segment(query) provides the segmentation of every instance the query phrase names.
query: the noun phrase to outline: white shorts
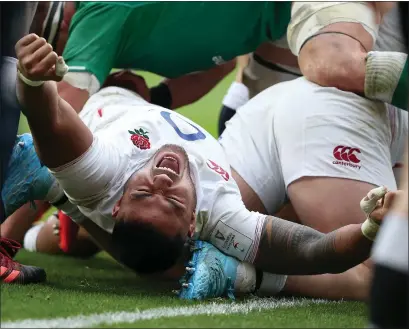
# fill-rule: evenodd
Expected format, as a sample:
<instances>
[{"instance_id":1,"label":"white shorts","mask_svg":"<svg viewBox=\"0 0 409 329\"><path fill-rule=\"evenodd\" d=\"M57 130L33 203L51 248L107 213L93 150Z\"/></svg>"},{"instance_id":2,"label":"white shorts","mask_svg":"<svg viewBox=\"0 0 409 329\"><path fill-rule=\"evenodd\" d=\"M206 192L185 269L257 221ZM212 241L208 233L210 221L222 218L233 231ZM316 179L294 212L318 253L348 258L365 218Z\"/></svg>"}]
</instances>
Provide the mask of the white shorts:
<instances>
[{"instance_id":1,"label":"white shorts","mask_svg":"<svg viewBox=\"0 0 409 329\"><path fill-rule=\"evenodd\" d=\"M270 214L274 214L285 200L288 185L301 177L310 176L343 178L357 180L376 185L384 185L393 190L397 188L392 168L401 160L408 133L407 112L376 102L365 99L352 93L341 91L335 88L325 88L312 83L303 78L299 78L292 81L281 83L267 89L237 110L237 114L228 122L220 141L226 153L231 166L256 192Z\"/></svg>"},{"instance_id":2,"label":"white shorts","mask_svg":"<svg viewBox=\"0 0 409 329\"><path fill-rule=\"evenodd\" d=\"M291 20L288 26L287 33L288 43L293 54L298 56L300 50L304 43L323 28L331 24L342 22L358 23L372 36L373 44L377 38L378 26L377 17L375 11L369 3L365 2L305 2L299 1L293 3L291 13Z\"/></svg>"}]
</instances>

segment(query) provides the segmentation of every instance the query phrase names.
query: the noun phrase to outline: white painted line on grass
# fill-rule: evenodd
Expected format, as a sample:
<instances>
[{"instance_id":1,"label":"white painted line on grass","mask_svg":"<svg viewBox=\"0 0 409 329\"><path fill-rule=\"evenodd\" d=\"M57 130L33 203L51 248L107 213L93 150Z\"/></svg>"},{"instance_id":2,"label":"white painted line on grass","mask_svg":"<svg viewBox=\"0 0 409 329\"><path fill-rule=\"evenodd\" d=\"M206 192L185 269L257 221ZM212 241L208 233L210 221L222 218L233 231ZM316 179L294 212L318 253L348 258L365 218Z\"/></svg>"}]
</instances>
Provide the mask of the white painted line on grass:
<instances>
[{"instance_id":1,"label":"white painted line on grass","mask_svg":"<svg viewBox=\"0 0 409 329\"><path fill-rule=\"evenodd\" d=\"M143 320L183 316L229 314L247 314L248 312L274 309L279 308L288 308L312 305L312 304L335 303L340 303L319 299L312 300L308 299L297 299L293 298L287 299L265 298L256 298L240 303L216 303L198 304L193 306L175 307L165 307L142 310L142 311L137 310L133 312L111 312L98 314L82 315L63 318L45 319L29 319L18 321L1 323L1 328L70 328L93 327L103 324L132 323Z\"/></svg>"}]
</instances>

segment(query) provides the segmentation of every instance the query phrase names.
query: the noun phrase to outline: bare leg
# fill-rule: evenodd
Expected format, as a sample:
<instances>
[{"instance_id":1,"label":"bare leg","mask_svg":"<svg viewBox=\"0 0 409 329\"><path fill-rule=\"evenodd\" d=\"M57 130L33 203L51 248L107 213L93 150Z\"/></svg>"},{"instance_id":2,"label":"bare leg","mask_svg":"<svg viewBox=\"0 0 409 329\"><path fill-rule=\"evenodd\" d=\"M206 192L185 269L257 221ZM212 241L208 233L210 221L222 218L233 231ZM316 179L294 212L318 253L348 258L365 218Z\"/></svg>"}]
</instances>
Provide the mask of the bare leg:
<instances>
[{"instance_id":1,"label":"bare leg","mask_svg":"<svg viewBox=\"0 0 409 329\"><path fill-rule=\"evenodd\" d=\"M1 237L12 239L22 243L25 234L36 220L41 213L48 208L48 203L41 201L35 201L36 207L35 209L28 203L19 209L14 213L6 219L6 220L1 226Z\"/></svg>"}]
</instances>

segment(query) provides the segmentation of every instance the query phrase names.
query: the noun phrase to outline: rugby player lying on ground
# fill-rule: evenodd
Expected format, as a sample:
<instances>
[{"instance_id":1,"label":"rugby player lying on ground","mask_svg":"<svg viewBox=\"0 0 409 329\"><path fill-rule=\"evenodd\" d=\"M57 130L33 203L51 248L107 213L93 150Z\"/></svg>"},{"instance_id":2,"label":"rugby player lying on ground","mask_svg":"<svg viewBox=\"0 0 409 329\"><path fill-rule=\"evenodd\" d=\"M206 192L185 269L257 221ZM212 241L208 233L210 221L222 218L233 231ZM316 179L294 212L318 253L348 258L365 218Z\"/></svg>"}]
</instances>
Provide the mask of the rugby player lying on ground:
<instances>
[{"instance_id":1,"label":"rugby player lying on ground","mask_svg":"<svg viewBox=\"0 0 409 329\"><path fill-rule=\"evenodd\" d=\"M378 27L382 17L391 7L391 3L348 3L342 2L294 3L292 13L290 2L243 2L240 6L220 3L178 3L144 2L126 3L84 2L80 3L64 2L41 3L32 28L37 34L45 36L54 47L58 54L63 54L72 69L58 85L61 97L68 101L76 110L80 110L85 102L103 83L112 67L138 68L172 78L149 91L147 87L139 90L139 95L151 97L151 102L173 109L193 101L205 94L221 77L232 69L232 64L225 64L198 75L196 71L203 71L243 53L255 50L263 41L278 42L284 38L288 25L288 42L293 53L299 56L300 69L307 78L322 86L334 86L388 102L400 103L407 95L400 92L407 76L401 72L405 62L405 55L394 52L370 52L375 41ZM261 47L259 54L265 60L286 66L297 61L289 49ZM160 12L161 19L146 23L145 19ZM140 26L151 26L155 28L155 36L149 28L140 30ZM210 31L207 23L210 19L213 23ZM125 29L139 33L123 33ZM26 212L21 216L27 216L29 211L26 207ZM229 12L229 16L217 14ZM193 36L185 31L194 31ZM106 56L94 56L102 53Z\"/></svg>"},{"instance_id":2,"label":"rugby player lying on ground","mask_svg":"<svg viewBox=\"0 0 409 329\"><path fill-rule=\"evenodd\" d=\"M185 269L174 264L192 258L184 246L188 237L215 242L223 236L231 247L226 249L228 253L247 263L239 263L235 258L226 256L208 243L198 241L194 242L192 265L199 264L180 296L186 298L199 298L221 296L233 291L252 292L256 283L255 267L267 272L282 274L310 274L342 272L367 259L379 225L370 219L363 224L350 225L325 235L309 228L277 218L248 211L241 200L240 192L229 171L229 165L218 142L200 127L178 114L150 104L131 92L118 88L106 88L92 98L79 116L58 94L55 82L65 73L57 63L57 56L43 39L31 34L21 39L15 47L19 62L18 96L28 120L35 142L41 165L34 150L30 134L20 136L13 151L9 173L2 195L8 215L12 213L27 201L45 199L64 211L87 230L100 246L120 262L140 273L160 273L173 267L178 277ZM272 289L281 288L283 279L265 275L271 282ZM207 224L199 227L196 222ZM52 176L45 166L51 168ZM379 197L385 193L381 188Z\"/></svg>"},{"instance_id":3,"label":"rugby player lying on ground","mask_svg":"<svg viewBox=\"0 0 409 329\"><path fill-rule=\"evenodd\" d=\"M243 201L247 209L299 222L325 233L330 232L345 225L362 223L366 219L359 206L362 196L376 186L385 186L391 190L397 190L393 168L399 163L407 137L407 112L345 92L332 88L320 87L301 78L294 81L281 84L267 90L239 109L237 117L230 121L220 141L232 169L232 177L238 184ZM298 293L316 297L362 299L367 298L370 279L370 269L364 263L342 275L327 275L310 278L309 284L305 284L307 278L303 277L298 285ZM53 225L59 225L54 215L48 222L31 228L25 237L25 247L42 252L59 252L58 237L53 235ZM82 230L76 239L72 240L70 254L88 256L98 250L87 243ZM213 243L221 250L225 252L234 247L225 241L221 224L217 224L214 232L220 231ZM292 276L285 289L295 284L298 278ZM288 201L292 202L290 210L281 207ZM319 125L324 112L326 125ZM293 97L293 90L297 90L297 97ZM347 152L352 149L346 145L354 145L353 151ZM302 184L310 184L306 189Z\"/></svg>"}]
</instances>

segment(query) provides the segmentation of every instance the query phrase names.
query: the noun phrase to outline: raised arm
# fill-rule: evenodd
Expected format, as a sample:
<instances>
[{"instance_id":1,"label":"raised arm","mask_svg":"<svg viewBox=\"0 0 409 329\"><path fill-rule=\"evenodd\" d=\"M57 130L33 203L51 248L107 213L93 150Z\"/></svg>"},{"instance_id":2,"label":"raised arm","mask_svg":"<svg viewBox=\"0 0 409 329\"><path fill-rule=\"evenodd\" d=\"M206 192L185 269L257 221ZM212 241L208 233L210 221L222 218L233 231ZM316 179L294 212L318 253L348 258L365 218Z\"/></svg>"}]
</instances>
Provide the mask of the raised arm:
<instances>
[{"instance_id":1,"label":"raised arm","mask_svg":"<svg viewBox=\"0 0 409 329\"><path fill-rule=\"evenodd\" d=\"M314 3L297 2L293 4L292 13L292 19L288 29L288 42L293 53L298 56L299 65L302 72L309 80L323 86L336 87L340 89L357 93L371 99L383 101L407 110L407 74L407 55L402 53L385 51L371 51L375 43L378 27L384 14L389 11L394 4L393 2L360 2ZM308 8L313 10L314 14L310 16Z\"/></svg>"},{"instance_id":2,"label":"raised arm","mask_svg":"<svg viewBox=\"0 0 409 329\"><path fill-rule=\"evenodd\" d=\"M384 191L381 187L371 191L363 208L367 214L373 214L362 224L356 224L348 225L327 234L321 233L311 228L270 216L265 221L257 254L254 264L257 268L270 273L299 275L330 273L341 273L365 261L370 255L371 247L379 226L374 220L382 219L388 209L384 207L373 213L372 210L376 208L376 202L383 197ZM361 208L363 204L361 200Z\"/></svg>"},{"instance_id":3,"label":"raised arm","mask_svg":"<svg viewBox=\"0 0 409 329\"><path fill-rule=\"evenodd\" d=\"M93 142L92 133L80 119L74 109L58 95L56 81L60 81L61 77L56 74L56 64L58 57L50 45L43 39L34 34L29 34L18 41L16 45L16 52L18 60L19 77L17 83L17 95L26 116L35 141L38 155L42 163L51 168L59 167L76 159L86 152Z\"/></svg>"}]
</instances>

